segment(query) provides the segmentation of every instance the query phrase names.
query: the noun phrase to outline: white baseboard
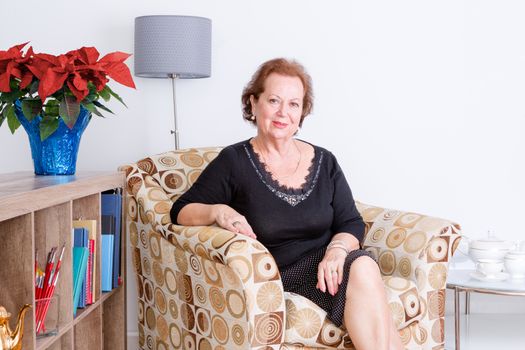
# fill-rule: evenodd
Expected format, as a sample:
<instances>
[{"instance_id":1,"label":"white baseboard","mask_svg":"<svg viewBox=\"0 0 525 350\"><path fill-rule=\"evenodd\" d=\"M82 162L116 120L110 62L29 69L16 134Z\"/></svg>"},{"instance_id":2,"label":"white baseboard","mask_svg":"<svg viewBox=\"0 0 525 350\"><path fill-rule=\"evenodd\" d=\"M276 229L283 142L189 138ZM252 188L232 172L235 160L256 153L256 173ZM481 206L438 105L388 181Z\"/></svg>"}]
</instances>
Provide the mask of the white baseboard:
<instances>
[{"instance_id":1,"label":"white baseboard","mask_svg":"<svg viewBox=\"0 0 525 350\"><path fill-rule=\"evenodd\" d=\"M128 349L139 349L138 342L139 336L138 332L128 332L127 335L127 341Z\"/></svg>"}]
</instances>

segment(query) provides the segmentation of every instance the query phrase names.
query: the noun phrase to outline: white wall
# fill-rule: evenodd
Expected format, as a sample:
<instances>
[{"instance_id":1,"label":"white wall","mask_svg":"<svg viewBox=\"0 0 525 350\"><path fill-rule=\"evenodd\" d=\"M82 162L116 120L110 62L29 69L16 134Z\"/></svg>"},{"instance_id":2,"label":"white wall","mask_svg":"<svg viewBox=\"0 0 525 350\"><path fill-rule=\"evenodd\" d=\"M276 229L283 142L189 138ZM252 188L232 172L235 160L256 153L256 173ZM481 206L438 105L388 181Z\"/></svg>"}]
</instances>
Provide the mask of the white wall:
<instances>
[{"instance_id":1,"label":"white wall","mask_svg":"<svg viewBox=\"0 0 525 350\"><path fill-rule=\"evenodd\" d=\"M525 129L525 44L523 40L525 3L519 0L365 1L274 0L256 1L239 0L159 1L91 0L89 4L70 0L44 1L28 0L21 6L12 1L2 4L0 50L30 40L36 52L62 53L83 46L96 46L102 54L117 50L133 53L134 18L141 15L160 14L179 14L209 17L213 22L212 78L180 81L176 84L182 147L229 144L252 136L255 131L241 120L239 99L242 88L258 65L267 59L279 56L296 58L305 65L313 77L316 101L314 114L306 120L300 137L330 149L337 155L349 179L356 198L368 203L445 217L461 223L467 236L480 237L489 229L504 238L517 239L523 235L518 220L524 208L525 189L524 140L522 134ZM136 78L137 91L112 83L111 87L125 99L128 109L115 102L109 106L117 115L93 120L82 140L77 170L114 169L119 165L171 149L172 106L170 81ZM21 129L12 137L5 125L0 130L1 173L32 169L27 137Z\"/></svg>"}]
</instances>

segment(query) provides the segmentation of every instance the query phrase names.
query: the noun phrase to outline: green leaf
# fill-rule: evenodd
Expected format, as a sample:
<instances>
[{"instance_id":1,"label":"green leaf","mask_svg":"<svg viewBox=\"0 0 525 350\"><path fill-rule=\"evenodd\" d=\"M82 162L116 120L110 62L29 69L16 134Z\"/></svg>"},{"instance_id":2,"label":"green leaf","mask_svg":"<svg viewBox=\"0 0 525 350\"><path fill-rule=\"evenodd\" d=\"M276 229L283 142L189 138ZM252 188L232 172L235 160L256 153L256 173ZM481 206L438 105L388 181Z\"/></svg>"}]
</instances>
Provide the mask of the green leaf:
<instances>
[{"instance_id":1,"label":"green leaf","mask_svg":"<svg viewBox=\"0 0 525 350\"><path fill-rule=\"evenodd\" d=\"M9 128L13 134L20 125L21 125L19 121L16 116L15 111L14 105L10 105L7 110L6 115L7 120Z\"/></svg>"},{"instance_id":2,"label":"green leaf","mask_svg":"<svg viewBox=\"0 0 525 350\"><path fill-rule=\"evenodd\" d=\"M99 90L99 95L102 97L105 102L107 102L109 101L111 97L111 93L109 87L106 85L100 92Z\"/></svg>"},{"instance_id":3,"label":"green leaf","mask_svg":"<svg viewBox=\"0 0 525 350\"><path fill-rule=\"evenodd\" d=\"M89 93L84 99L82 102L87 103L91 103L99 98L98 97L95 93Z\"/></svg>"},{"instance_id":4,"label":"green leaf","mask_svg":"<svg viewBox=\"0 0 525 350\"><path fill-rule=\"evenodd\" d=\"M74 97L67 96L59 103L59 114L69 128L72 129L76 122L80 113L80 105Z\"/></svg>"},{"instance_id":5,"label":"green leaf","mask_svg":"<svg viewBox=\"0 0 525 350\"><path fill-rule=\"evenodd\" d=\"M22 111L25 117L30 121L32 120L41 112L42 108L42 103L40 99L24 99L26 100L22 100L21 104L22 108Z\"/></svg>"},{"instance_id":6,"label":"green leaf","mask_svg":"<svg viewBox=\"0 0 525 350\"><path fill-rule=\"evenodd\" d=\"M12 77L11 78L9 83L10 87L11 92L12 91L19 90L20 82L19 80Z\"/></svg>"},{"instance_id":7,"label":"green leaf","mask_svg":"<svg viewBox=\"0 0 525 350\"><path fill-rule=\"evenodd\" d=\"M63 87L59 89L54 93L50 96L53 98L58 100L59 101L63 101L68 95L72 97L73 96L71 92L70 94L68 87L67 89L67 86L63 86Z\"/></svg>"},{"instance_id":8,"label":"green leaf","mask_svg":"<svg viewBox=\"0 0 525 350\"><path fill-rule=\"evenodd\" d=\"M101 117L105 117L98 110L93 103L83 103L82 105L89 111L94 114Z\"/></svg>"},{"instance_id":9,"label":"green leaf","mask_svg":"<svg viewBox=\"0 0 525 350\"><path fill-rule=\"evenodd\" d=\"M93 104L98 107L112 114L114 114L111 110L103 105L99 102L97 101L93 101Z\"/></svg>"},{"instance_id":10,"label":"green leaf","mask_svg":"<svg viewBox=\"0 0 525 350\"><path fill-rule=\"evenodd\" d=\"M117 94L107 85L106 84L106 88L109 90L110 94L123 104L126 107L128 107L124 102L122 98Z\"/></svg>"},{"instance_id":11,"label":"green leaf","mask_svg":"<svg viewBox=\"0 0 525 350\"><path fill-rule=\"evenodd\" d=\"M40 123L40 137L42 141L43 141L56 131L58 129L59 123L58 119L53 117L44 117Z\"/></svg>"},{"instance_id":12,"label":"green leaf","mask_svg":"<svg viewBox=\"0 0 525 350\"><path fill-rule=\"evenodd\" d=\"M20 91L14 91L10 92L4 92L0 94L0 101L7 103L13 103L22 96L24 95L24 93Z\"/></svg>"},{"instance_id":13,"label":"green leaf","mask_svg":"<svg viewBox=\"0 0 525 350\"><path fill-rule=\"evenodd\" d=\"M44 107L44 111L46 115L54 117L58 117L59 115L59 101L52 99L51 99L47 101L45 106Z\"/></svg>"}]
</instances>

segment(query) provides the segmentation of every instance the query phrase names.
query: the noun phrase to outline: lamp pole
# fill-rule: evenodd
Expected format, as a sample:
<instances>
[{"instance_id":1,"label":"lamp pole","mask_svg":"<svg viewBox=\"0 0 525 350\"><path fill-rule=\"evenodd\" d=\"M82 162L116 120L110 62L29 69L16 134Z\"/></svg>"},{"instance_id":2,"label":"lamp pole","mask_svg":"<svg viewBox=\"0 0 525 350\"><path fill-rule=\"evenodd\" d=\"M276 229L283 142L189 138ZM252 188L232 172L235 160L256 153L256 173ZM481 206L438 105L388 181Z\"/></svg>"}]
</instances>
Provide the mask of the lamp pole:
<instances>
[{"instance_id":1,"label":"lamp pole","mask_svg":"<svg viewBox=\"0 0 525 350\"><path fill-rule=\"evenodd\" d=\"M179 76L176 74L170 73L169 76L171 80L172 84L173 109L174 117L174 130L171 130L171 134L175 135L174 136L175 148L177 151L179 148L179 134L177 122L177 118L176 97L176 87L175 89L176 80Z\"/></svg>"}]
</instances>

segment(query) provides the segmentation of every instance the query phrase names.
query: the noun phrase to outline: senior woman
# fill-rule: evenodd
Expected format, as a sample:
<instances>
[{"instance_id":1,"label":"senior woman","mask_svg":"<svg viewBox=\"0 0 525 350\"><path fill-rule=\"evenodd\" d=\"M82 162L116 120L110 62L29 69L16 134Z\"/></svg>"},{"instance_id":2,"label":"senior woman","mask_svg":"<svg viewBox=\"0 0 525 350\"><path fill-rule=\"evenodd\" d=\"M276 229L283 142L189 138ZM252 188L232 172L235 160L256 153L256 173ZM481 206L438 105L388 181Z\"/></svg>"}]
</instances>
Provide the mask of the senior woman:
<instances>
[{"instance_id":1,"label":"senior woman","mask_svg":"<svg viewBox=\"0 0 525 350\"><path fill-rule=\"evenodd\" d=\"M206 168L193 186L174 203L171 212L172 221L182 225L208 225L216 223L225 229L257 239L264 244L276 260L285 290L299 294L313 301L327 312L328 318L338 326L344 325L357 349L402 349L401 341L393 325L377 263L360 246L364 233L364 223L356 207L349 187L334 155L325 149L295 138L296 133L313 106L312 79L298 62L275 58L262 64L244 89L242 96L243 117L257 127L257 135L251 139L226 147Z\"/></svg>"}]
</instances>

